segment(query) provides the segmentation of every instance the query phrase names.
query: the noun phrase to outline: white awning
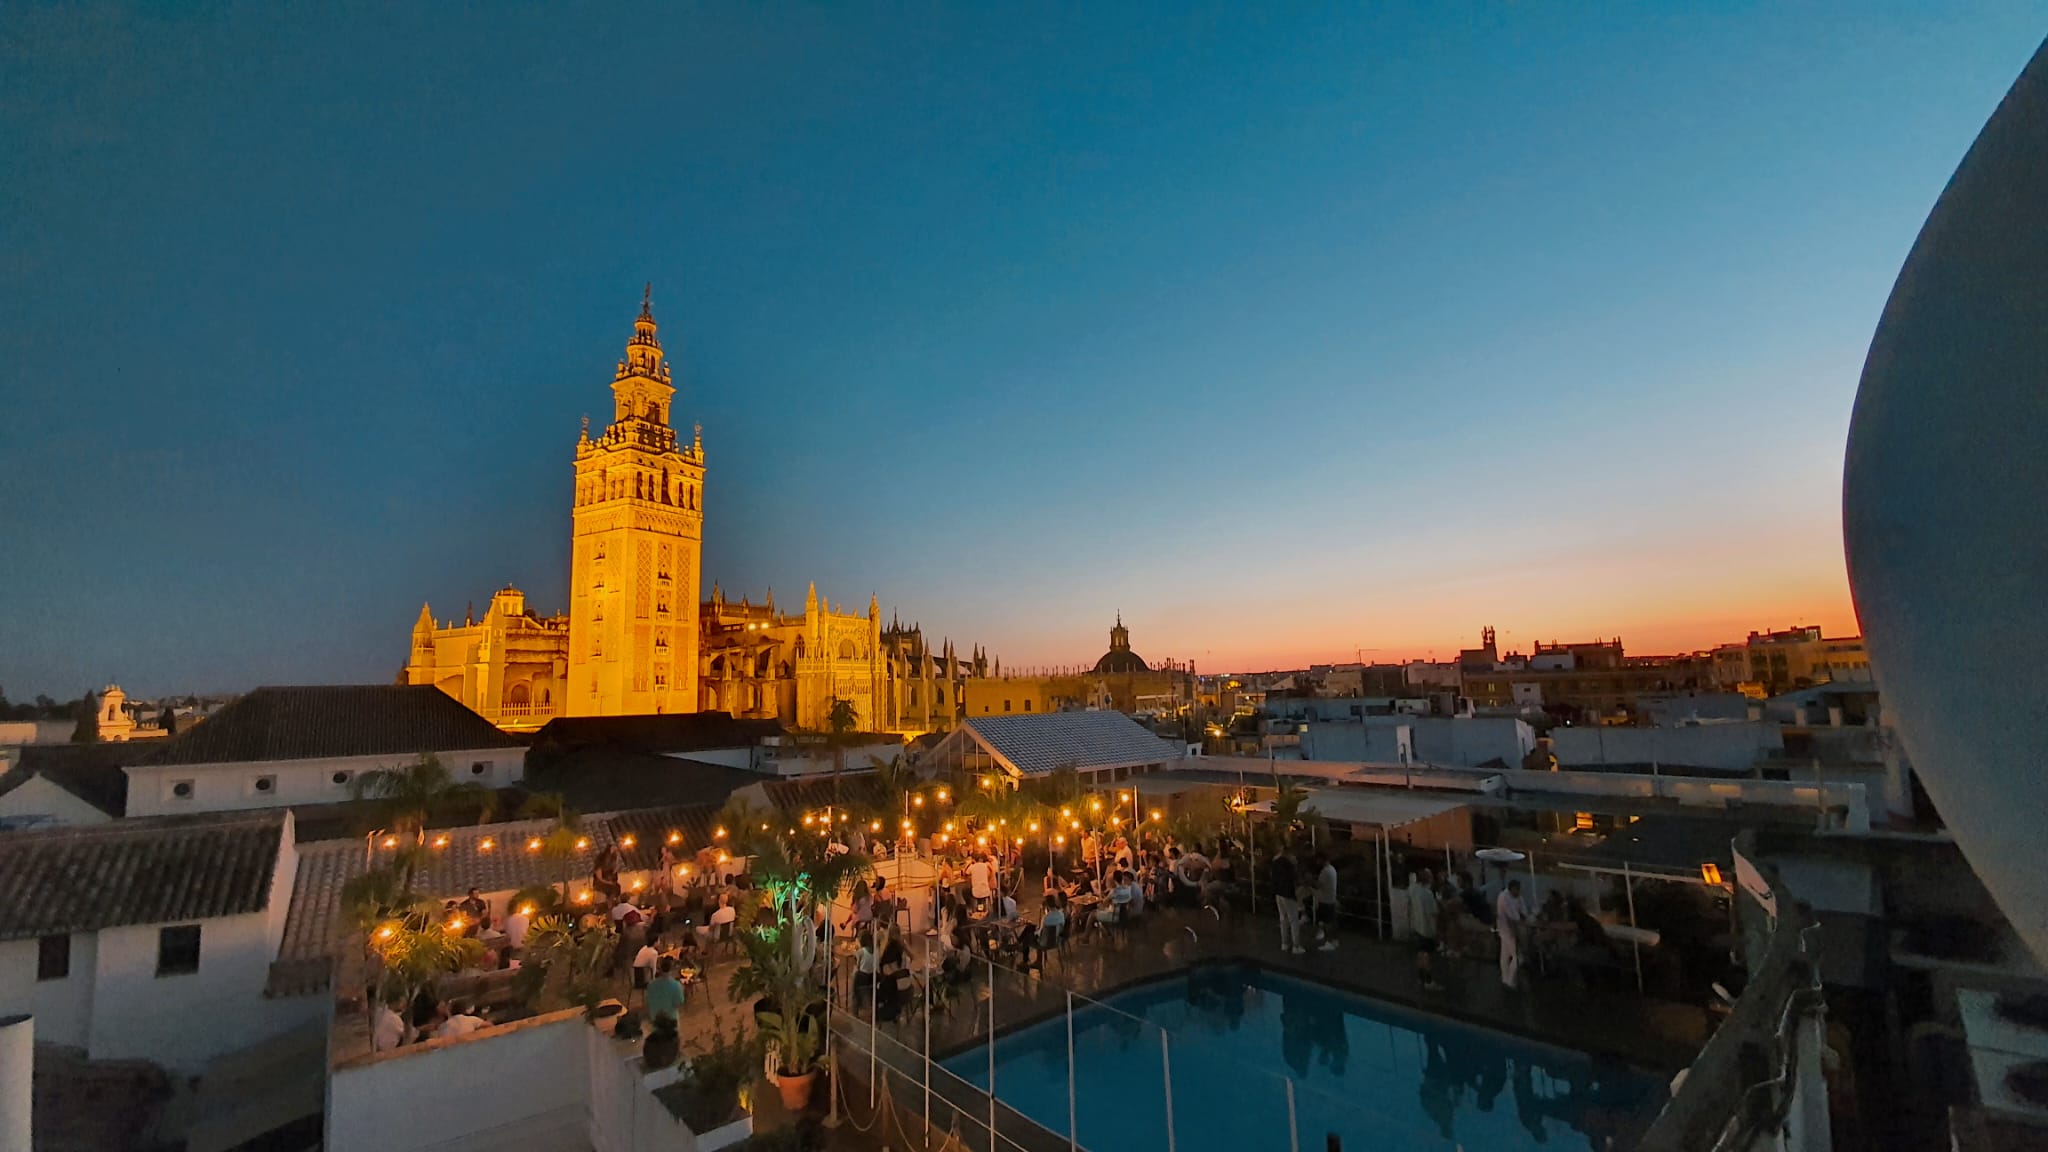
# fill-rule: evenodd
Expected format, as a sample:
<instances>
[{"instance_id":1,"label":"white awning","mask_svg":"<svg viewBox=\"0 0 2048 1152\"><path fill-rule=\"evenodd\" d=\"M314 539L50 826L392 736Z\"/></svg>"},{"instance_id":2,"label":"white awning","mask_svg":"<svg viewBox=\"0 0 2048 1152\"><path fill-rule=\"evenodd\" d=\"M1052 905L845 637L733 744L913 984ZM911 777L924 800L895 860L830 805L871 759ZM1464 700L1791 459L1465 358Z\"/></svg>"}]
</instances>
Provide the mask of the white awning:
<instances>
[{"instance_id":1,"label":"white awning","mask_svg":"<svg viewBox=\"0 0 2048 1152\"><path fill-rule=\"evenodd\" d=\"M1341 790L1311 789L1304 807L1327 821L1375 826L1384 829L1396 828L1468 806L1465 798L1402 791L1387 792L1346 789ZM1249 806L1249 810L1264 813L1273 812L1273 804L1269 801Z\"/></svg>"}]
</instances>

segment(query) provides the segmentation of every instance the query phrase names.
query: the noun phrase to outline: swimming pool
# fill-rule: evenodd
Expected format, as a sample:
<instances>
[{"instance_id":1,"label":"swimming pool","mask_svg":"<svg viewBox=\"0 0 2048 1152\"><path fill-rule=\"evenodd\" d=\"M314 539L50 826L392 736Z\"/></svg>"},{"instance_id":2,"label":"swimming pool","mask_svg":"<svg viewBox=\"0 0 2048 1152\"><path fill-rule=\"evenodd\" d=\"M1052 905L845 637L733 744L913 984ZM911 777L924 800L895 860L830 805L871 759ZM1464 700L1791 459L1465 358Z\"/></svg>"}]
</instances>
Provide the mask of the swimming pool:
<instances>
[{"instance_id":1,"label":"swimming pool","mask_svg":"<svg viewBox=\"0 0 2048 1152\"><path fill-rule=\"evenodd\" d=\"M1289 1148L1288 1080L1295 1081L1292 1107L1301 1150L1318 1152L1335 1133L1346 1148L1410 1152L1604 1148L1607 1136L1634 1133L1665 1094L1661 1080L1619 1064L1408 1010L1248 965L1207 966L1115 995L1103 1006L1077 1007L1074 1020L1075 1125L1080 1145L1098 1152L1166 1152L1168 1107L1161 1069L1170 1061L1174 1152L1234 1152ZM1066 1020L1061 1017L1002 1036L995 1042L996 1097L1064 1137L1069 1125ZM984 1045L943 1060L945 1068L983 1089L988 1085L988 1051ZM1163 1056L1161 1030L1171 1038Z\"/></svg>"}]
</instances>

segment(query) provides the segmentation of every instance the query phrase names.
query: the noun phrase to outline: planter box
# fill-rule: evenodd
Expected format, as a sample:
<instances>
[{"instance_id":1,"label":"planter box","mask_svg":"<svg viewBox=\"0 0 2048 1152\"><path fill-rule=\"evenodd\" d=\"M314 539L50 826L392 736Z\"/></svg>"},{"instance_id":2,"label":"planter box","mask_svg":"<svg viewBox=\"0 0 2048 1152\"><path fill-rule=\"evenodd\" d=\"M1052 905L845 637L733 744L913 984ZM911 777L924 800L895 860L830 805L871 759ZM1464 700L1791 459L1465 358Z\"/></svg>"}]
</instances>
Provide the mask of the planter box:
<instances>
[{"instance_id":1,"label":"planter box","mask_svg":"<svg viewBox=\"0 0 2048 1152\"><path fill-rule=\"evenodd\" d=\"M698 1152L714 1152L737 1144L749 1138L753 1132L753 1118L750 1113L734 1121L705 1133L696 1135L695 1140Z\"/></svg>"}]
</instances>

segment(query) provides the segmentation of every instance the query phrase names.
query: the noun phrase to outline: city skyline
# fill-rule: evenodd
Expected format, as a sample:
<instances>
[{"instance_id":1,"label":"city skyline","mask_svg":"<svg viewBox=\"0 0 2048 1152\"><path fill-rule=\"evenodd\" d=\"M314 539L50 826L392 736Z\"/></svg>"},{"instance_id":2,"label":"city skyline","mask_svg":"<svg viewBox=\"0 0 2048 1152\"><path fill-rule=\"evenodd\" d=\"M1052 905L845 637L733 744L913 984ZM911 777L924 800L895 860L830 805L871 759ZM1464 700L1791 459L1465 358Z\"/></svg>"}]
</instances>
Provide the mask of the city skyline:
<instances>
[{"instance_id":1,"label":"city skyline","mask_svg":"<svg viewBox=\"0 0 2048 1152\"><path fill-rule=\"evenodd\" d=\"M2026 12L1871 17L1838 43L1825 13L1585 17L1509 12L1456 22L1393 13L1348 22L1066 14L1031 38L989 16L947 15L907 42L849 18L593 21L551 38L523 19L414 14L377 34L302 14L231 23L186 16L17 14L5 53L25 95L0 109L0 136L20 143L13 273L0 282L12 545L1 558L0 684L64 697L114 678L141 694L391 678L422 596L444 617L511 581L544 611L565 607L571 453L579 416L596 413L645 279L672 344L678 426L705 425L705 584L795 603L805 582L1029 667L1089 660L1120 609L1139 653L1223 671L1453 655L1492 623L1503 647L1621 635L1633 654L1685 652L1800 623L1854 633L1840 551L1840 450L1867 334L1921 218L2033 41ZM608 54L625 41L669 46L682 65L651 75Z\"/></svg>"}]
</instances>

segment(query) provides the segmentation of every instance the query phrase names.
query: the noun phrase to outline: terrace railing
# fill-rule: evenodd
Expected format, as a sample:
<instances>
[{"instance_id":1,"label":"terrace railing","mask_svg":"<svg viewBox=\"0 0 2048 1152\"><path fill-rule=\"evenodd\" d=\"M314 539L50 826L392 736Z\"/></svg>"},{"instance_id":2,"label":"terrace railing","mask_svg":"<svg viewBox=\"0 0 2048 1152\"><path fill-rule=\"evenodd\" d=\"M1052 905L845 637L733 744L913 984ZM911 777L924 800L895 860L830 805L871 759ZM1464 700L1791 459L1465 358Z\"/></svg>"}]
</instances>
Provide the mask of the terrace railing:
<instances>
[{"instance_id":1,"label":"terrace railing","mask_svg":"<svg viewBox=\"0 0 2048 1152\"><path fill-rule=\"evenodd\" d=\"M1748 984L1726 1020L1704 1046L1667 1105L1638 1146L1640 1152L1740 1152L1787 1128L1798 1096L1825 1092L1825 1086L1800 1075L1801 1046L1819 1043L1812 1027L1824 1012L1817 960L1812 950L1813 919L1809 910L1796 902L1767 865L1749 862L1755 836L1746 830L1736 840L1737 868L1754 871L1759 887L1739 886L1743 919L1769 935L1760 962L1753 966Z\"/></svg>"}]
</instances>

